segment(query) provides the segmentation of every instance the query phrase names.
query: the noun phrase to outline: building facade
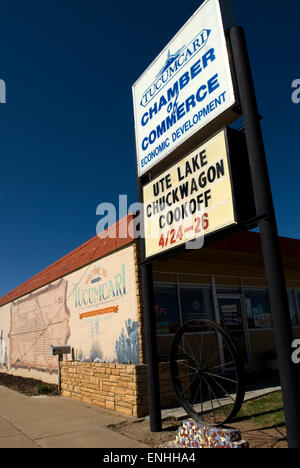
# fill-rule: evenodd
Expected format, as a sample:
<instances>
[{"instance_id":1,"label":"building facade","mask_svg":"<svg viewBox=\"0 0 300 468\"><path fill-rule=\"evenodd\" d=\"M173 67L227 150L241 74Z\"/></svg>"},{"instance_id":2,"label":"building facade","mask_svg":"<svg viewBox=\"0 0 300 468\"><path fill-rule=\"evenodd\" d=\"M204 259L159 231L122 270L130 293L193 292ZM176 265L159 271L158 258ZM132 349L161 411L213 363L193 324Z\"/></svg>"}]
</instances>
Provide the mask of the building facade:
<instances>
[{"instance_id":1,"label":"building facade","mask_svg":"<svg viewBox=\"0 0 300 468\"><path fill-rule=\"evenodd\" d=\"M57 383L58 364L57 357L51 355L51 345L69 345L72 351L61 364L62 392L64 396L87 402L128 415L143 416L148 410L142 294L139 265L139 242L128 234L128 228L134 217L128 216L109 228L105 236L94 238L0 299L0 372L38 379L51 383ZM155 261L153 266L157 336L162 407L177 402L169 371L169 352L174 335L182 323L195 318L206 318L219 322L228 330L235 341L247 368L262 368L270 365L270 356L275 356L274 332L262 257L259 233L247 232L209 244L199 251L189 251L164 261ZM281 238L281 244L290 304L290 313L296 339L300 337L300 240Z\"/></svg>"}]
</instances>

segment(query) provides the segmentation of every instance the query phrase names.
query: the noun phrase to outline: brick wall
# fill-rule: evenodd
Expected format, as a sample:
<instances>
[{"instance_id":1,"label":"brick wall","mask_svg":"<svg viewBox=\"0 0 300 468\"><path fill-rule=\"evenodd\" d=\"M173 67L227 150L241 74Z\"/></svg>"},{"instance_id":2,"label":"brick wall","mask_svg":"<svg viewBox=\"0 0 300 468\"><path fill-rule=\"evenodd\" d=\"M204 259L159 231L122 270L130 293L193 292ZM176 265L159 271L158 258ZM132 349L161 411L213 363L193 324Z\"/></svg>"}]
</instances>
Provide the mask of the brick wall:
<instances>
[{"instance_id":1,"label":"brick wall","mask_svg":"<svg viewBox=\"0 0 300 468\"><path fill-rule=\"evenodd\" d=\"M147 379L145 365L107 364L100 363L72 362L61 362L61 378L62 396L85 402L107 409L112 410L124 415L136 417L142 417L148 414ZM162 408L167 407L177 402L170 376L169 367L169 363L160 363L160 384Z\"/></svg>"}]
</instances>

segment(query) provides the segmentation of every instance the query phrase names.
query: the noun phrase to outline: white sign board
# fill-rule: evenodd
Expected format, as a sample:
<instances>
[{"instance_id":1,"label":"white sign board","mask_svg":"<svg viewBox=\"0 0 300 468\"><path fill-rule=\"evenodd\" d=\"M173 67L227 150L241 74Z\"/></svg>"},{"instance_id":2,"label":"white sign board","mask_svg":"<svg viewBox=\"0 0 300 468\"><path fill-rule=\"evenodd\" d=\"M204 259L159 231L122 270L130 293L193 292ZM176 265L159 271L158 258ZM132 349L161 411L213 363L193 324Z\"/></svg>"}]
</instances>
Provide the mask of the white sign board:
<instances>
[{"instance_id":1,"label":"white sign board","mask_svg":"<svg viewBox=\"0 0 300 468\"><path fill-rule=\"evenodd\" d=\"M235 103L235 97L227 49L220 4L220 0L207 0L196 12L133 86L133 93L138 173L141 176L167 156L188 139L219 116L233 107ZM227 124L223 122L222 126Z\"/></svg>"},{"instance_id":2,"label":"white sign board","mask_svg":"<svg viewBox=\"0 0 300 468\"><path fill-rule=\"evenodd\" d=\"M161 175L143 187L146 258L168 251L173 248L233 225L237 224L233 195L228 148L227 148L225 131L223 130Z\"/></svg>"}]
</instances>

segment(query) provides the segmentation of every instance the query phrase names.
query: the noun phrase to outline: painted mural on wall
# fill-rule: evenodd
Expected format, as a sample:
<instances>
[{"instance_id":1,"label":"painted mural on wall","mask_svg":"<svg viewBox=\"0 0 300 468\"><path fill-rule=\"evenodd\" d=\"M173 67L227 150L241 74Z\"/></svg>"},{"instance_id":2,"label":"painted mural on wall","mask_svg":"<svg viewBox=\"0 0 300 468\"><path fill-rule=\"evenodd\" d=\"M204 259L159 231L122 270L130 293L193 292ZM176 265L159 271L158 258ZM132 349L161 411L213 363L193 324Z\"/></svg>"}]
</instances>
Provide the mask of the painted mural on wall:
<instances>
[{"instance_id":1,"label":"painted mural on wall","mask_svg":"<svg viewBox=\"0 0 300 468\"><path fill-rule=\"evenodd\" d=\"M61 280L58 284L49 286L40 292L31 294L27 297L11 304L11 326L9 334L10 344L10 366L16 369L20 368L30 370L32 369L45 372L57 372L57 357L50 355L50 349L51 345L65 345L68 340L70 332L69 323L69 312L66 305L66 294L67 284L65 280Z\"/></svg>"},{"instance_id":2,"label":"painted mural on wall","mask_svg":"<svg viewBox=\"0 0 300 468\"><path fill-rule=\"evenodd\" d=\"M132 253L127 248L124 252L115 254L97 262L91 267L86 269L85 275L73 284L73 306L77 312L73 319L74 325L71 340L77 347L77 359L81 361L117 363L139 363L139 347L136 296L136 280ZM75 325L75 316L78 320ZM79 329L81 334L79 339Z\"/></svg>"},{"instance_id":3,"label":"painted mural on wall","mask_svg":"<svg viewBox=\"0 0 300 468\"><path fill-rule=\"evenodd\" d=\"M124 327L120 336L115 345L116 357L118 363L131 364L139 364L139 346L138 325L137 321L133 322L129 318L125 323L126 329L125 333Z\"/></svg>"},{"instance_id":4,"label":"painted mural on wall","mask_svg":"<svg viewBox=\"0 0 300 468\"><path fill-rule=\"evenodd\" d=\"M57 370L57 356L50 355L50 346L55 345L67 345L72 348L74 359L80 361L118 363L139 363L139 346L137 308L137 289L134 247L130 246L111 254L71 273L60 279L0 308L0 369L27 377L39 378L46 381L55 382Z\"/></svg>"}]
</instances>

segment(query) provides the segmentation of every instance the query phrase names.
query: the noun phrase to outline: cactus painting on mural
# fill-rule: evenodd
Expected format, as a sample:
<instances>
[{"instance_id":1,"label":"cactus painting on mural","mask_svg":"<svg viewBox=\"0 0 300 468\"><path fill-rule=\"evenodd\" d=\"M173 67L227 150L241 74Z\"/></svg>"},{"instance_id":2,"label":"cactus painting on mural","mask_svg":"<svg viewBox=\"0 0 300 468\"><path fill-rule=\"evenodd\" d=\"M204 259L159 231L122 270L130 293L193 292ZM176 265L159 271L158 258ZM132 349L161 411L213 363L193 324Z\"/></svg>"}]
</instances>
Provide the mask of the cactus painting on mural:
<instances>
[{"instance_id":1,"label":"cactus painting on mural","mask_svg":"<svg viewBox=\"0 0 300 468\"><path fill-rule=\"evenodd\" d=\"M121 364L139 364L139 348L138 325L138 321L132 321L129 319L125 322L126 332L123 328L118 340L116 341L115 348L117 362Z\"/></svg>"}]
</instances>

